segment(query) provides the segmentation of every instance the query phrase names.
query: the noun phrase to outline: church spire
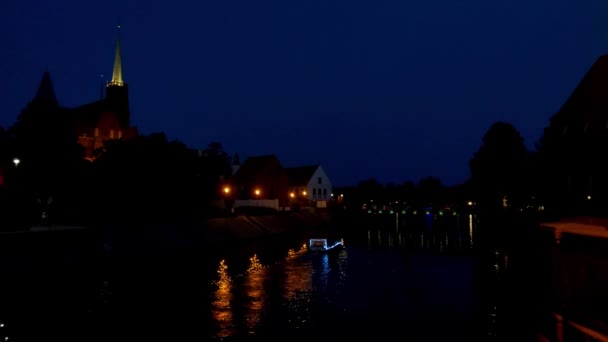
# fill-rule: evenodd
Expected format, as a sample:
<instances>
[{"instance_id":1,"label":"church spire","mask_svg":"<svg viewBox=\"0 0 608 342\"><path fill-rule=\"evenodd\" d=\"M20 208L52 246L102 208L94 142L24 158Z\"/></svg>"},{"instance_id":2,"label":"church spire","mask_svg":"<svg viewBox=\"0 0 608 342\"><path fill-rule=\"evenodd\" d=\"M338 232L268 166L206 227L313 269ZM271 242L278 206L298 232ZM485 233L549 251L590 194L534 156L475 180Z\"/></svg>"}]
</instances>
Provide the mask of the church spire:
<instances>
[{"instance_id":1,"label":"church spire","mask_svg":"<svg viewBox=\"0 0 608 342\"><path fill-rule=\"evenodd\" d=\"M43 102L51 104L57 104L57 100L56 98L54 89L51 80L49 71L47 69L43 74L38 90L34 98L34 102Z\"/></svg>"},{"instance_id":2,"label":"church spire","mask_svg":"<svg viewBox=\"0 0 608 342\"><path fill-rule=\"evenodd\" d=\"M120 38L120 21L118 21L117 26L117 36L115 53L113 70L112 77L111 81L110 81L109 85L116 86L123 86L124 84L122 74L122 61L121 57Z\"/></svg>"}]
</instances>

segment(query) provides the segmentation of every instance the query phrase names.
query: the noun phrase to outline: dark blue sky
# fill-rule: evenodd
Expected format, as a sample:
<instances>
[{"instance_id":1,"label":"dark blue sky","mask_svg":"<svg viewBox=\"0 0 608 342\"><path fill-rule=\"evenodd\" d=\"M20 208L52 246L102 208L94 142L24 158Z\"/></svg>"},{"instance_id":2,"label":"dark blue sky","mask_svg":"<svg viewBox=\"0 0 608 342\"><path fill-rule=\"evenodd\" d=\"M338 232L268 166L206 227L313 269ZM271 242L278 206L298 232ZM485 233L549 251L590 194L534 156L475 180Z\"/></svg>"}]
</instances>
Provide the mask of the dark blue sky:
<instances>
[{"instance_id":1,"label":"dark blue sky","mask_svg":"<svg viewBox=\"0 0 608 342\"><path fill-rule=\"evenodd\" d=\"M483 134L497 120L511 122L521 133L532 148L552 114L557 111L594 61L608 50L608 2L601 0L519 0L499 1L477 0L430 0L426 1L382 0L286 0L147 1L5 0L0 3L0 125L8 127L35 92L43 70L50 70L61 105L74 106L98 99L100 73L108 79L112 68L116 18L121 17L124 78L130 85L132 121L144 134L161 131L195 148L203 148L211 141L221 141L228 152L246 156L275 153L286 167L320 162L336 185L349 185L373 176L383 183L420 179L426 176L437 176L447 185L461 183L469 176L468 161L480 145Z\"/></svg>"}]
</instances>

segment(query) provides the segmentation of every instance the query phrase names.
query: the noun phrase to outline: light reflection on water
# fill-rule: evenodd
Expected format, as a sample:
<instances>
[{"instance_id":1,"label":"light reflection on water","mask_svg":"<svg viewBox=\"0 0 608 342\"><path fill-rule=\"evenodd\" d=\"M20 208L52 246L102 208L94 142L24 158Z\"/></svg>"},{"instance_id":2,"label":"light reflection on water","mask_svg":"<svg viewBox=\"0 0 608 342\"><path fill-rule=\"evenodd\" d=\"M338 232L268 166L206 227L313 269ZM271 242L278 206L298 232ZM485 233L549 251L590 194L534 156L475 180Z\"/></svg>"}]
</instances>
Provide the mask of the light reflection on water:
<instances>
[{"instance_id":1,"label":"light reflection on water","mask_svg":"<svg viewBox=\"0 0 608 342\"><path fill-rule=\"evenodd\" d=\"M470 245L473 246L473 215L471 214L469 214L469 233Z\"/></svg>"},{"instance_id":2,"label":"light reflection on water","mask_svg":"<svg viewBox=\"0 0 608 342\"><path fill-rule=\"evenodd\" d=\"M225 262L225 260L221 260L218 269L218 278L215 282L217 289L215 292L215 297L212 304L213 308L213 315L218 327L217 336L223 338L231 335L231 327L233 323L232 318L232 311L231 304L233 296L232 293L232 280L228 272L228 267Z\"/></svg>"},{"instance_id":3,"label":"light reflection on water","mask_svg":"<svg viewBox=\"0 0 608 342\"><path fill-rule=\"evenodd\" d=\"M355 319L365 316L365 323L359 324L358 329L367 329L366 324L383 324L378 322L386 319L393 320L392 315L411 315L416 321L416 310L446 310L467 319L471 315L468 301L471 297L470 279L466 278L470 271L470 259L450 259L449 252L472 249L471 225L464 232L435 231L428 229L417 231L393 229L363 231L366 237L358 242L346 241L349 247L337 252L317 254L309 253L305 242L294 248L286 248L284 256L270 260L251 253L246 271L238 272L238 260L232 260L237 267L230 267L225 260L220 261L218 268L215 293L211 307L212 325L216 326L215 338L260 335L261 330L272 336L297 336L298 331L308 335L317 330L330 329L332 320L348 326L349 315L354 315ZM429 259L407 256L412 252L422 249L449 256ZM456 275L454 268L464 271L462 280L445 281ZM452 284L443 291L447 294L433 295L432 288L442 289L448 283ZM391 250L404 252L388 258L383 252ZM349 260L352 252L355 259Z\"/></svg>"},{"instance_id":4,"label":"light reflection on water","mask_svg":"<svg viewBox=\"0 0 608 342\"><path fill-rule=\"evenodd\" d=\"M262 312L264 303L265 290L263 282L264 282L266 272L266 268L261 263L256 254L254 254L250 259L250 264L246 274L246 278L242 288L245 294L246 310L246 320L249 334L254 334L256 328L260 322Z\"/></svg>"},{"instance_id":5,"label":"light reflection on water","mask_svg":"<svg viewBox=\"0 0 608 342\"><path fill-rule=\"evenodd\" d=\"M87 331L104 331L109 336L120 333L127 326L137 335L146 332L155 336L159 329L191 335L203 334L209 339L227 339L245 336L298 337L302 336L315 340L318 333L334 333L334 339L342 340L371 332L383 333L390 338L394 332L404 340L432 340L405 338L408 331L424 331L447 340L475 340L452 338L466 335L457 331L468 324L473 297L489 289L485 285L474 290L471 284L472 262L466 251L473 248L472 233L480 232L476 216L466 224L469 217L463 215L462 229L409 229L405 226L387 229L366 229L345 238L347 249L326 254L309 254L305 240L278 238L273 242L239 246L212 256L179 258L164 265L157 260L106 265L114 272L98 271L79 283L64 274L66 281L54 286L52 280L61 277L54 273L44 282L16 282L14 286L6 276L0 289L5 289L0 314L0 339L8 335L13 341L37 329L31 327L51 327L38 322L60 322L71 322L69 326L55 328L58 334L82 323ZM490 298L481 303L485 324L490 323L490 335L497 335L497 324L504 320L505 303ZM489 258L492 275L500 281L511 267L515 270L521 265L504 250ZM132 317L143 317L157 324L132 325ZM206 326L201 326L200 313L191 314L201 308L206 316ZM205 276L202 280L198 273L201 260L205 260ZM201 299L200 288L206 286L208 290ZM384 340L383 336L373 336L373 340ZM365 340L371 340L370 336L361 336ZM476 249L482 245L475 240ZM62 306L63 312L55 313Z\"/></svg>"}]
</instances>

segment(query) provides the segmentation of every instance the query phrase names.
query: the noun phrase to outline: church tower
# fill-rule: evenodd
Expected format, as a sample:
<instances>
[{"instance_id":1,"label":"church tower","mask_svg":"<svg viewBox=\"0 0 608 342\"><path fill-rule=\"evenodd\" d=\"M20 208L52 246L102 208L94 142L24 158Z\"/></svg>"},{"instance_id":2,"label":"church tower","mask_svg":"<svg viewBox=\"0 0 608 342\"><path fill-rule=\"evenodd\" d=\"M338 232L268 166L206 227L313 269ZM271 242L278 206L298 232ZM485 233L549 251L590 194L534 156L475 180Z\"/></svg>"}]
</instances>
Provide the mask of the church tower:
<instances>
[{"instance_id":1,"label":"church tower","mask_svg":"<svg viewBox=\"0 0 608 342\"><path fill-rule=\"evenodd\" d=\"M123 81L122 66L122 61L120 39L120 21L117 25L117 35L112 76L112 79L106 84L106 99L108 104L118 115L121 127L130 127L130 115L128 91L128 85Z\"/></svg>"}]
</instances>

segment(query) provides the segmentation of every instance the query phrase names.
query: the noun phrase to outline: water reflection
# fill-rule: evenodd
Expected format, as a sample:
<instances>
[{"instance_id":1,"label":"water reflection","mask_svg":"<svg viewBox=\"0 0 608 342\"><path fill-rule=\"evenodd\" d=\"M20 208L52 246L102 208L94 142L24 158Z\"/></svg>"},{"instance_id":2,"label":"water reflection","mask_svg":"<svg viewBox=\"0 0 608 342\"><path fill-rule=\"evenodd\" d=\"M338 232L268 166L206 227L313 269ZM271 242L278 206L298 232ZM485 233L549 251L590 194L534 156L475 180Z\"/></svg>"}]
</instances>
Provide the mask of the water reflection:
<instances>
[{"instance_id":1,"label":"water reflection","mask_svg":"<svg viewBox=\"0 0 608 342\"><path fill-rule=\"evenodd\" d=\"M421 249L441 252L455 252L461 250L467 250L474 247L473 236L474 235L475 223L471 215L468 222L468 229L463 231L455 230L443 230L438 228L433 230L408 230L387 229L367 230L367 243L368 249L386 248L391 249Z\"/></svg>"},{"instance_id":2,"label":"water reflection","mask_svg":"<svg viewBox=\"0 0 608 342\"><path fill-rule=\"evenodd\" d=\"M470 246L473 246L473 215L471 214L469 214L469 240Z\"/></svg>"},{"instance_id":3,"label":"water reflection","mask_svg":"<svg viewBox=\"0 0 608 342\"><path fill-rule=\"evenodd\" d=\"M306 244L303 244L301 248L297 251L289 252L284 264L277 266L281 267L285 277L282 294L282 300L287 309L286 318L288 326L295 329L300 329L305 327L311 321L311 313L309 308L312 302L312 280L313 268L311 263L304 258L308 250Z\"/></svg>"},{"instance_id":4,"label":"water reflection","mask_svg":"<svg viewBox=\"0 0 608 342\"><path fill-rule=\"evenodd\" d=\"M231 303L233 296L231 291L232 289L232 280L228 272L228 267L225 262L225 260L221 260L217 271L218 279L214 282L217 288L215 292L214 300L212 304L212 315L217 324L218 329L217 336L222 338L230 335L231 333L233 322Z\"/></svg>"},{"instance_id":5,"label":"water reflection","mask_svg":"<svg viewBox=\"0 0 608 342\"><path fill-rule=\"evenodd\" d=\"M284 259L263 261L255 254L247 260L246 271L230 275L228 264L225 260L220 261L217 271L217 279L213 282L216 287L211 305L213 325L216 326L214 337L220 339L242 335L255 335L265 331L271 331L275 327L297 331L310 328L313 320L315 306L320 302L329 302L329 298L336 298L334 290L341 288L345 285L347 277L347 254L345 250L335 253L310 254L307 246L304 242L299 248L289 248ZM237 265L230 269L239 269Z\"/></svg>"},{"instance_id":6,"label":"water reflection","mask_svg":"<svg viewBox=\"0 0 608 342\"><path fill-rule=\"evenodd\" d=\"M342 250L338 255L337 264L338 285L342 287L345 283L347 278L347 258L348 252L347 254L346 250Z\"/></svg>"},{"instance_id":7,"label":"water reflection","mask_svg":"<svg viewBox=\"0 0 608 342\"><path fill-rule=\"evenodd\" d=\"M302 241L284 247L282 254L276 245L271 257L261 248L255 250L260 254L251 254L247 257L228 259L232 270L243 269L228 275L226 262L221 263L217 273L217 285L211 325L220 326L214 337L235 337L240 335L302 337L333 330L337 326L349 330L354 318L356 323L353 327L362 332L401 326L389 323L399 319L413 320L409 327L417 331L423 329L417 325L428 318L431 312L447 312L440 315L443 321L456 314L458 322L466 322L471 317L469 305L472 295L469 282L471 269L468 253L454 257L437 255L468 250L473 246L471 237L475 221L464 215L461 230L439 226L429 230L422 226L418 229L392 227L384 229L373 228L362 230L348 241L349 248L329 253L310 253ZM347 336L358 336L356 332L349 331ZM456 328L459 323L448 323ZM421 250L425 253L410 253Z\"/></svg>"},{"instance_id":8,"label":"water reflection","mask_svg":"<svg viewBox=\"0 0 608 342\"><path fill-rule=\"evenodd\" d=\"M246 278L242 288L245 295L246 309L246 319L247 327L249 328L248 333L253 335L255 332L255 328L259 325L263 308L265 291L264 286L265 273L266 269L261 263L256 254L254 254L250 259L250 263L246 273Z\"/></svg>"},{"instance_id":9,"label":"water reflection","mask_svg":"<svg viewBox=\"0 0 608 342\"><path fill-rule=\"evenodd\" d=\"M305 262L298 262L296 258L304 256L307 251L307 247L305 243L298 251L292 250L288 251L288 256L284 265L283 270L285 278L283 288L283 297L288 300L294 300L292 299L300 300L304 297L307 301L307 293L312 289L312 264Z\"/></svg>"}]
</instances>

